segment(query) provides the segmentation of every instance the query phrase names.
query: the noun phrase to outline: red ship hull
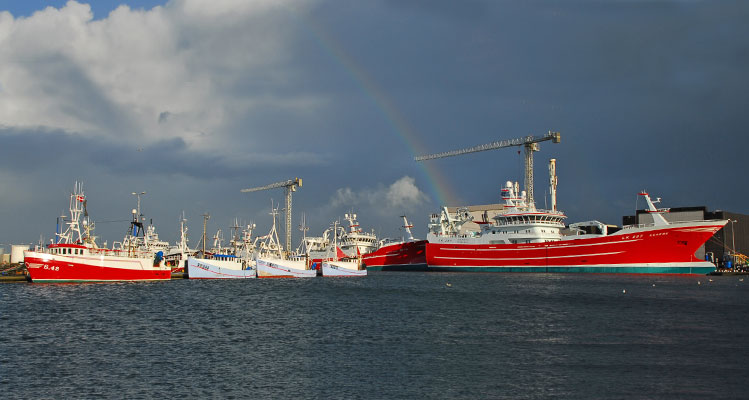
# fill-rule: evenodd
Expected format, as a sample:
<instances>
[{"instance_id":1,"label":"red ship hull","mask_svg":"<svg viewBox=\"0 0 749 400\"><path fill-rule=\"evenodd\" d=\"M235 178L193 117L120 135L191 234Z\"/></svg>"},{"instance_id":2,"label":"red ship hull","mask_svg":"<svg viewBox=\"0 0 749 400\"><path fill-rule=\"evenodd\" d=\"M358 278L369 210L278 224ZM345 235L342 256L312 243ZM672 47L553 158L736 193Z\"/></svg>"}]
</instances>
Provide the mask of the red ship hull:
<instances>
[{"instance_id":1,"label":"red ship hull","mask_svg":"<svg viewBox=\"0 0 749 400\"><path fill-rule=\"evenodd\" d=\"M78 256L66 257L34 252L26 252L25 261L32 282L101 282L124 281L162 281L171 279L171 270L167 267L154 267L149 259L107 256Z\"/></svg>"},{"instance_id":2,"label":"red ship hull","mask_svg":"<svg viewBox=\"0 0 749 400\"><path fill-rule=\"evenodd\" d=\"M471 244L430 242L426 246L429 270L454 271L525 272L576 272L705 274L715 270L714 265L695 256L696 251L720 229L724 226L727 221L701 221L692 223L681 223L663 226L633 229L626 233L590 238L571 239L551 242L523 244Z\"/></svg>"},{"instance_id":3,"label":"red ship hull","mask_svg":"<svg viewBox=\"0 0 749 400\"><path fill-rule=\"evenodd\" d=\"M426 252L427 240L408 242L384 246L371 253L365 254L362 258L365 265L368 270L394 271L427 271L427 261Z\"/></svg>"}]
</instances>

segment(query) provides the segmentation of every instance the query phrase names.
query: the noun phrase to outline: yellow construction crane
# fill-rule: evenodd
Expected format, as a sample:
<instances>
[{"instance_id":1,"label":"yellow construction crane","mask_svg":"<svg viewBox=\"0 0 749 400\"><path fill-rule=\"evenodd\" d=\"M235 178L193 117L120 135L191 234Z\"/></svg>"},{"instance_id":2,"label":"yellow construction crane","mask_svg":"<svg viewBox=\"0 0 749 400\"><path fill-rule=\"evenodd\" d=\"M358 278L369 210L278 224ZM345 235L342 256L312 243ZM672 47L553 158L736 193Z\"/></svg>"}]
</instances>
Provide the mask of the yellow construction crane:
<instances>
[{"instance_id":1,"label":"yellow construction crane","mask_svg":"<svg viewBox=\"0 0 749 400\"><path fill-rule=\"evenodd\" d=\"M302 178L295 178L289 180L275 183L259 187L250 188L241 190L241 192L254 192L284 187L286 194L286 226L285 230L286 234L286 251L291 253L291 245L292 241L291 238L292 196L292 192L296 191L297 187L302 187Z\"/></svg>"},{"instance_id":2,"label":"yellow construction crane","mask_svg":"<svg viewBox=\"0 0 749 400\"><path fill-rule=\"evenodd\" d=\"M533 181L533 151L539 151L539 143L543 141L550 140L554 143L559 143L561 139L560 133L550 131L542 136L529 136L513 139L498 141L486 144L463 149L422 156L418 156L413 159L416 161L424 161L434 159L454 156L477 152L497 149L514 146L524 146L525 150L525 188L527 195L527 201L529 205L534 206Z\"/></svg>"}]
</instances>

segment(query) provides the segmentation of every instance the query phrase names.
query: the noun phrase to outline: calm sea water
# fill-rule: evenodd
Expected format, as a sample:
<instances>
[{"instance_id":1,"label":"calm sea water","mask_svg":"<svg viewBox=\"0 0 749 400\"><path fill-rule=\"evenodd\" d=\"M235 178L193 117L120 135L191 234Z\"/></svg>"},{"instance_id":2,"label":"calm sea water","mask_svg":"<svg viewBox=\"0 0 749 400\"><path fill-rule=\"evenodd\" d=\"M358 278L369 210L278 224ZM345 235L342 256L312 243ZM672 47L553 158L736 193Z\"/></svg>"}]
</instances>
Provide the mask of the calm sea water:
<instances>
[{"instance_id":1,"label":"calm sea water","mask_svg":"<svg viewBox=\"0 0 749 400\"><path fill-rule=\"evenodd\" d=\"M367 278L325 278L286 280L206 281L183 280L158 283L80 284L1 284L0 398L364 398L444 398L448 399L529 398L597 399L602 398L671 398L676 399L749 398L749 281L734 277L615 275L573 274L480 274L371 272Z\"/></svg>"}]
</instances>

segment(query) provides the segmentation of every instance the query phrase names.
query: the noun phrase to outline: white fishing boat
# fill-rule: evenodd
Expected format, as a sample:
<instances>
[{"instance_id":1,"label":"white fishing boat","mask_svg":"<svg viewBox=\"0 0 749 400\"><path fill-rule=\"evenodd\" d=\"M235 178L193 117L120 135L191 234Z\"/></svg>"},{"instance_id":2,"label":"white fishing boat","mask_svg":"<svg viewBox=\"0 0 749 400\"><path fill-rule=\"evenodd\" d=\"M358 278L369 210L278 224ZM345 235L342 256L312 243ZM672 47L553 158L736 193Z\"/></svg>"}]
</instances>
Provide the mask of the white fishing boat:
<instances>
[{"instance_id":1,"label":"white fishing boat","mask_svg":"<svg viewBox=\"0 0 749 400\"><path fill-rule=\"evenodd\" d=\"M202 257L188 257L187 267L189 279L247 279L257 277L257 273L255 261L252 256L254 252L254 245L251 238L254 224L249 224L242 232L242 238L239 237L239 227L235 224L232 239L229 247L223 249L220 233L214 237L214 251L203 253Z\"/></svg>"},{"instance_id":2,"label":"white fishing boat","mask_svg":"<svg viewBox=\"0 0 749 400\"><path fill-rule=\"evenodd\" d=\"M271 214L273 218L273 224L269 234L255 240L260 243L256 247L256 254L255 258L258 278L282 278L305 277L316 277L316 269L311 269L309 259L306 255L291 255L289 251L284 252L280 245L276 228L276 216L278 213L278 209L272 209Z\"/></svg>"},{"instance_id":3,"label":"white fishing boat","mask_svg":"<svg viewBox=\"0 0 749 400\"><path fill-rule=\"evenodd\" d=\"M338 235L333 235L334 241L332 245L335 250L335 257L327 258L322 261L322 275L326 277L337 276L353 277L356 276L367 276L367 270L362 265L361 256L349 257L338 247L336 237ZM336 221L333 228L333 232L338 231L337 221Z\"/></svg>"},{"instance_id":4,"label":"white fishing boat","mask_svg":"<svg viewBox=\"0 0 749 400\"><path fill-rule=\"evenodd\" d=\"M305 255L312 261L313 265L318 265L318 270L320 262L324 259L332 257L332 253L330 253L330 237L331 229L329 228L325 230L321 236L307 236L307 232L309 228L306 224L306 219L304 214L298 229L302 232L302 238L299 246L296 251L296 254L301 255Z\"/></svg>"},{"instance_id":5,"label":"white fishing boat","mask_svg":"<svg viewBox=\"0 0 749 400\"><path fill-rule=\"evenodd\" d=\"M241 258L234 255L218 254L213 254L204 258L188 257L188 275L189 279L243 279L254 278L257 276L256 269Z\"/></svg>"}]
</instances>

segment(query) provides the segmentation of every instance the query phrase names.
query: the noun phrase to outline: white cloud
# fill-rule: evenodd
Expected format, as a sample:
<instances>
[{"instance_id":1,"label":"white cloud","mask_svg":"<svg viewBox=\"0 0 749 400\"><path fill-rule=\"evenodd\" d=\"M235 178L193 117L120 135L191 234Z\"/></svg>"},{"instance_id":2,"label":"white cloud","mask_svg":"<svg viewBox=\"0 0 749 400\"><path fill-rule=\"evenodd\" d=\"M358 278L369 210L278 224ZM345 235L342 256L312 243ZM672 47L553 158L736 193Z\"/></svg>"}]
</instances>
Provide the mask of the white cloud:
<instances>
[{"instance_id":1,"label":"white cloud","mask_svg":"<svg viewBox=\"0 0 749 400\"><path fill-rule=\"evenodd\" d=\"M429 198L416 186L414 178L408 176L404 176L389 187L385 195L388 205L392 207L404 207L409 208L414 206L424 204Z\"/></svg>"},{"instance_id":2,"label":"white cloud","mask_svg":"<svg viewBox=\"0 0 749 400\"><path fill-rule=\"evenodd\" d=\"M278 84L288 83L291 73L286 64L289 38L294 34L288 21L294 18L294 10L307 3L287 0L244 1L238 0L172 0L164 6L146 10L133 10L124 5L111 12L107 18L95 21L89 5L71 1L59 9L49 7L26 18L15 18L6 11L0 14L0 126L16 128L41 128L63 132L73 132L93 138L149 143L176 137L183 138L190 149L242 152L241 147L233 146L227 150L226 142L233 136L228 127L257 107L269 107L294 112L308 113L325 102L307 94L287 93L280 95L236 89L237 84L248 80ZM250 143L262 143L261 131L244 138Z\"/></svg>"},{"instance_id":3,"label":"white cloud","mask_svg":"<svg viewBox=\"0 0 749 400\"><path fill-rule=\"evenodd\" d=\"M372 208L382 215L390 215L394 212L411 211L417 209L430 201L428 196L416 186L415 179L409 176L404 176L387 187L381 186L375 189L366 188L359 191L354 191L349 187L337 189L336 193L331 199L331 206L336 207L346 206L349 207L363 207Z\"/></svg>"}]
</instances>

